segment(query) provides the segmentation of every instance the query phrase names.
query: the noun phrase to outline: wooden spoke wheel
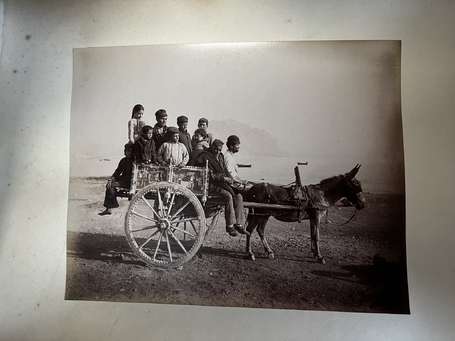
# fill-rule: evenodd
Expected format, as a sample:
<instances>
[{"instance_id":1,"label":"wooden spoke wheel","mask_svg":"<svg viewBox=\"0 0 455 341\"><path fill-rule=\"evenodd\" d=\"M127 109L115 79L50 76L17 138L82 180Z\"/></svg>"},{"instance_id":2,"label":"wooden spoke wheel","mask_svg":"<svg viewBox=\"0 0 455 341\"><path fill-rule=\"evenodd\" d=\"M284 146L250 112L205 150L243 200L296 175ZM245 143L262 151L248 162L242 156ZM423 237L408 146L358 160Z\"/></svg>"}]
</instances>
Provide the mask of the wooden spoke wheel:
<instances>
[{"instance_id":1,"label":"wooden spoke wheel","mask_svg":"<svg viewBox=\"0 0 455 341\"><path fill-rule=\"evenodd\" d=\"M176 268L187 262L195 255L202 244L207 230L205 214L202 206L196 195L182 185L168 182L159 182L150 184L137 192L132 199L125 218L125 231L127 240L134 253L148 265L166 268Z\"/></svg>"}]
</instances>

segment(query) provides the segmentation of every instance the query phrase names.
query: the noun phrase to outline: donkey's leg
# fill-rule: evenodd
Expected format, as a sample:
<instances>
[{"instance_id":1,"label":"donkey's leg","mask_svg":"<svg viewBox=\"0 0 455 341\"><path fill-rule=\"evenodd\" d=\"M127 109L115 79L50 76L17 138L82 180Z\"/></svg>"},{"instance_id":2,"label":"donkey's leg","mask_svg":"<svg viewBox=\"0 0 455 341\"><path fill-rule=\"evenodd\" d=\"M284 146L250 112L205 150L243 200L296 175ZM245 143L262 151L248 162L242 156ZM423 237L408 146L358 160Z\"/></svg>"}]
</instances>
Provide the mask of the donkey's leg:
<instances>
[{"instance_id":1,"label":"donkey's leg","mask_svg":"<svg viewBox=\"0 0 455 341\"><path fill-rule=\"evenodd\" d=\"M265 250L271 260L275 258L273 250L271 249L265 236L265 228L267 224L269 217L270 216L264 216L261 220L257 229L258 233L260 237Z\"/></svg>"},{"instance_id":2,"label":"donkey's leg","mask_svg":"<svg viewBox=\"0 0 455 341\"><path fill-rule=\"evenodd\" d=\"M322 212L316 210L315 214L310 221L310 223L312 226L313 234L315 249L314 255L318 260L320 263L325 264L325 260L323 256L321 255L319 245L319 229L321 218L321 216Z\"/></svg>"},{"instance_id":3,"label":"donkey's leg","mask_svg":"<svg viewBox=\"0 0 455 341\"><path fill-rule=\"evenodd\" d=\"M246 251L250 259L254 261L255 260L255 256L252 250L251 243L251 236L258 224L257 219L257 217L250 215L248 215L247 222L246 230L250 233L246 235Z\"/></svg>"},{"instance_id":4,"label":"donkey's leg","mask_svg":"<svg viewBox=\"0 0 455 341\"><path fill-rule=\"evenodd\" d=\"M312 255L315 257L317 256L316 247L315 225L314 221L317 214L316 210L312 209L308 211L307 212L310 219L310 246Z\"/></svg>"},{"instance_id":5,"label":"donkey's leg","mask_svg":"<svg viewBox=\"0 0 455 341\"><path fill-rule=\"evenodd\" d=\"M311 254L312 252L313 256L317 256L314 254L316 253L315 240L314 228L313 219L314 219L313 216L310 220L310 242Z\"/></svg>"}]
</instances>

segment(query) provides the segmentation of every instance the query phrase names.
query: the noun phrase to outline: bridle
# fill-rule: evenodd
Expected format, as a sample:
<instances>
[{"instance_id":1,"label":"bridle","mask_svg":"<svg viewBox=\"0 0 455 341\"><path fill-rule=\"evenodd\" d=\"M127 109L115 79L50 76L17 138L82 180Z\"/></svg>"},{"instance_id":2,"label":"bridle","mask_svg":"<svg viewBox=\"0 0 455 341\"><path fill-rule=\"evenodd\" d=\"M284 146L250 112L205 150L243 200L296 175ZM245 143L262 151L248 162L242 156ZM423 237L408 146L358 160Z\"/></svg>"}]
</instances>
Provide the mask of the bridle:
<instances>
[{"instance_id":1,"label":"bridle","mask_svg":"<svg viewBox=\"0 0 455 341\"><path fill-rule=\"evenodd\" d=\"M325 224L331 224L337 226L342 226L346 225L352 221L356 216L359 209L353 205L355 208L354 212L353 213L350 218L347 219L344 223L338 224L330 223L330 221L328 219L328 209L326 215L327 219L327 223ZM352 202L348 199L348 200L351 204L352 206Z\"/></svg>"},{"instance_id":2,"label":"bridle","mask_svg":"<svg viewBox=\"0 0 455 341\"><path fill-rule=\"evenodd\" d=\"M353 213L350 218L349 218L344 222L340 224L335 223L331 222L330 221L328 217L328 208L327 211L326 216L326 220L325 224L328 225L340 226L344 226L351 222L356 216L359 210L356 207Z\"/></svg>"}]
</instances>

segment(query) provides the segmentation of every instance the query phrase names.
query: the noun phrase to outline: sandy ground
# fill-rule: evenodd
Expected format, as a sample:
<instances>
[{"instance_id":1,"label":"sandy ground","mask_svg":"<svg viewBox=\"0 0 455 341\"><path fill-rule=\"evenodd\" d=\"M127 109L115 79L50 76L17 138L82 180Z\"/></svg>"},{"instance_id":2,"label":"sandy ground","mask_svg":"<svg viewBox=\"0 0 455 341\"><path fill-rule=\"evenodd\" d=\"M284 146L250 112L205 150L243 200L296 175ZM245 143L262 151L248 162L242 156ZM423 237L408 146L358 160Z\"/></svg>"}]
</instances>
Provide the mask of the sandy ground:
<instances>
[{"instance_id":1,"label":"sandy ground","mask_svg":"<svg viewBox=\"0 0 455 341\"><path fill-rule=\"evenodd\" d=\"M309 222L287 224L271 219L266 230L270 245L274 249L276 260L267 259L257 233L253 239L253 247L257 257L256 261L247 260L245 250L245 237L232 238L225 233L223 218L208 237L199 255L185 265L182 270L163 270L147 267L132 254L123 233L124 215L129 203L127 199L120 199L120 207L110 216L97 216L102 209L105 181L97 179L73 178L70 183L70 192L68 221L66 298L77 300L96 300L249 307L399 313L409 313L405 255L405 215L404 196L367 194L368 207L359 213L353 221L344 226L338 226L351 216L354 208L331 209L328 216L333 223L321 227L321 251L327 261L325 265L315 262L310 253Z\"/></svg>"}]
</instances>

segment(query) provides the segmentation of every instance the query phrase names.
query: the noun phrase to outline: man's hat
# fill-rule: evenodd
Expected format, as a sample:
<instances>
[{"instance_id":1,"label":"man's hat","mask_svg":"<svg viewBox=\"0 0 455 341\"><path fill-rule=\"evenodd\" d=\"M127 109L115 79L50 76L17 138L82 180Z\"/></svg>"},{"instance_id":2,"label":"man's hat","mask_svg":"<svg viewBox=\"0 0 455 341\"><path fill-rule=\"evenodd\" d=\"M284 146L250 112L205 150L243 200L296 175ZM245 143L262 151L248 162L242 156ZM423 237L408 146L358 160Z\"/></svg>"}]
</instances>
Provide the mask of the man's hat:
<instances>
[{"instance_id":1,"label":"man's hat","mask_svg":"<svg viewBox=\"0 0 455 341\"><path fill-rule=\"evenodd\" d=\"M160 110L156 111L155 115L157 119L161 118L166 117L168 116L166 110L164 109L158 109Z\"/></svg>"},{"instance_id":2,"label":"man's hat","mask_svg":"<svg viewBox=\"0 0 455 341\"><path fill-rule=\"evenodd\" d=\"M228 137L227 140L226 144L231 146L233 145L240 144L240 140L239 137L235 135L232 135Z\"/></svg>"},{"instance_id":3,"label":"man's hat","mask_svg":"<svg viewBox=\"0 0 455 341\"><path fill-rule=\"evenodd\" d=\"M208 119L204 118L200 118L198 122L198 126L199 125L202 123L206 123L208 126Z\"/></svg>"},{"instance_id":4,"label":"man's hat","mask_svg":"<svg viewBox=\"0 0 455 341\"><path fill-rule=\"evenodd\" d=\"M170 134L172 134L179 133L179 132L178 128L174 127L168 127L167 129L167 133Z\"/></svg>"},{"instance_id":5,"label":"man's hat","mask_svg":"<svg viewBox=\"0 0 455 341\"><path fill-rule=\"evenodd\" d=\"M178 117L177 120L177 124L188 122L188 117L184 115L182 115Z\"/></svg>"}]
</instances>

